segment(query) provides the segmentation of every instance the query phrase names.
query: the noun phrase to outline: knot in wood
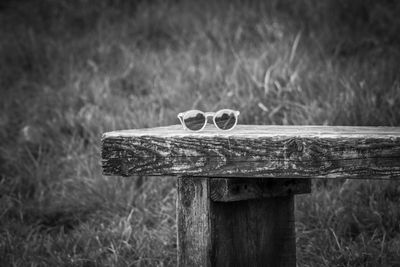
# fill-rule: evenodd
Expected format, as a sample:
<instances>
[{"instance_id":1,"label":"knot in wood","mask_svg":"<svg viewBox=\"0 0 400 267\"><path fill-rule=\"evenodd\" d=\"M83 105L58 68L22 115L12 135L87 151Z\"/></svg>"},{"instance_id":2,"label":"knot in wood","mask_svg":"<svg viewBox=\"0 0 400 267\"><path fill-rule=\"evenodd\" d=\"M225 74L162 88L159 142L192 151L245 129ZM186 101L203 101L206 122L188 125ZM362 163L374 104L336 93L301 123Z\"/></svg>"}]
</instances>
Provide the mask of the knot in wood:
<instances>
[{"instance_id":1,"label":"knot in wood","mask_svg":"<svg viewBox=\"0 0 400 267\"><path fill-rule=\"evenodd\" d=\"M210 184L210 195L212 200L219 200L223 198L229 192L228 187L228 181L225 179L211 179Z\"/></svg>"},{"instance_id":2,"label":"knot in wood","mask_svg":"<svg viewBox=\"0 0 400 267\"><path fill-rule=\"evenodd\" d=\"M286 157L290 157L293 154L300 154L303 152L304 148L302 141L298 139L294 138L292 138L287 141L284 147L285 155Z\"/></svg>"},{"instance_id":3,"label":"knot in wood","mask_svg":"<svg viewBox=\"0 0 400 267\"><path fill-rule=\"evenodd\" d=\"M191 207L192 202L195 197L195 186L192 180L193 179L187 179L183 178L182 181L181 189L182 195L182 200L181 200L184 207L188 208Z\"/></svg>"}]
</instances>

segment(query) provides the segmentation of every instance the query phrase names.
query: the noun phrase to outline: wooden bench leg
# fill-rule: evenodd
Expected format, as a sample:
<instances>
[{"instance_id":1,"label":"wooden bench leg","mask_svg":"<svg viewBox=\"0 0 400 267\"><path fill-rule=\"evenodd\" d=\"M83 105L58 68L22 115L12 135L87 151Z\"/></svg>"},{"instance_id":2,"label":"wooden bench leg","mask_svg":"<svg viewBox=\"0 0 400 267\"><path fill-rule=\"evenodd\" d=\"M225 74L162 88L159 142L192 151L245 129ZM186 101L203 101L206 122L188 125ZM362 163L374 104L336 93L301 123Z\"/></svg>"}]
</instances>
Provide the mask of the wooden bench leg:
<instances>
[{"instance_id":1,"label":"wooden bench leg","mask_svg":"<svg viewBox=\"0 0 400 267\"><path fill-rule=\"evenodd\" d=\"M179 177L178 182L177 218L178 234L177 238L178 244L178 266L182 267L187 266L211 266L211 219L209 191L209 178L201 178Z\"/></svg>"},{"instance_id":2,"label":"wooden bench leg","mask_svg":"<svg viewBox=\"0 0 400 267\"><path fill-rule=\"evenodd\" d=\"M178 266L296 266L296 254L294 224L294 194L310 193L310 179L250 179L236 178L232 179L210 178L180 177L178 181Z\"/></svg>"}]
</instances>

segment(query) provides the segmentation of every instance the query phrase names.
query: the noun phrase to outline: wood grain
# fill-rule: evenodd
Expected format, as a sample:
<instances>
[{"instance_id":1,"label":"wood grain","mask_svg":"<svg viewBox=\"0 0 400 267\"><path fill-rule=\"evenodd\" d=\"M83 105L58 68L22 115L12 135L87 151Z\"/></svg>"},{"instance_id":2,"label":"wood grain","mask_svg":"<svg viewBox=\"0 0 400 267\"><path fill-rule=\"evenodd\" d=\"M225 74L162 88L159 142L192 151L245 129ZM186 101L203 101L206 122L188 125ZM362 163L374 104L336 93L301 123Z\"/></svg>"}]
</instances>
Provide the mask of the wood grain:
<instances>
[{"instance_id":1,"label":"wood grain","mask_svg":"<svg viewBox=\"0 0 400 267\"><path fill-rule=\"evenodd\" d=\"M187 175L203 177L243 177L288 178L400 178L400 127L340 127L318 126L269 126L237 125L233 131L221 131L212 126L207 126L204 131L196 133L183 130L179 124L173 126L135 130L117 131L104 134L102 140L102 163L104 175L115 175L130 176L134 174L149 175Z\"/></svg>"},{"instance_id":2,"label":"wood grain","mask_svg":"<svg viewBox=\"0 0 400 267\"><path fill-rule=\"evenodd\" d=\"M224 202L238 201L245 200L286 196L298 194L311 193L311 179L289 179L285 178L279 179L270 179L256 178L252 179L234 178L214 178L210 180L210 196L213 201Z\"/></svg>"},{"instance_id":3,"label":"wood grain","mask_svg":"<svg viewBox=\"0 0 400 267\"><path fill-rule=\"evenodd\" d=\"M211 266L211 234L210 209L209 186L209 178L194 179L189 177L179 177L178 182L177 218L178 230L177 238L178 242L178 266Z\"/></svg>"}]
</instances>

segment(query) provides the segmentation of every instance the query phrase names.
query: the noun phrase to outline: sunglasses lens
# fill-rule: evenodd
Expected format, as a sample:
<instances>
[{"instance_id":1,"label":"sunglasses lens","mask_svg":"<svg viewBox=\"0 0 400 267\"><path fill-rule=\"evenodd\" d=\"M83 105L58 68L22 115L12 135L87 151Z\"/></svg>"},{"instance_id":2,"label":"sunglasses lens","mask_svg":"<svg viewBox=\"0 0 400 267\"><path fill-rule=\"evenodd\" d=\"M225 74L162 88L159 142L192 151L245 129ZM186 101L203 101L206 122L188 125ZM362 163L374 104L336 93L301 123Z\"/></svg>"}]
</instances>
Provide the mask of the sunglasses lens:
<instances>
[{"instance_id":1,"label":"sunglasses lens","mask_svg":"<svg viewBox=\"0 0 400 267\"><path fill-rule=\"evenodd\" d=\"M227 110L229 111L221 111L217 112L214 119L215 119L215 123L218 128L222 130L229 130L233 128L236 124L237 117L236 116L234 112L235 111L231 111Z\"/></svg>"},{"instance_id":2,"label":"sunglasses lens","mask_svg":"<svg viewBox=\"0 0 400 267\"><path fill-rule=\"evenodd\" d=\"M183 121L185 125L188 129L193 131L197 131L202 129L206 122L206 118L204 114L202 112L196 111L188 111L183 118Z\"/></svg>"}]
</instances>

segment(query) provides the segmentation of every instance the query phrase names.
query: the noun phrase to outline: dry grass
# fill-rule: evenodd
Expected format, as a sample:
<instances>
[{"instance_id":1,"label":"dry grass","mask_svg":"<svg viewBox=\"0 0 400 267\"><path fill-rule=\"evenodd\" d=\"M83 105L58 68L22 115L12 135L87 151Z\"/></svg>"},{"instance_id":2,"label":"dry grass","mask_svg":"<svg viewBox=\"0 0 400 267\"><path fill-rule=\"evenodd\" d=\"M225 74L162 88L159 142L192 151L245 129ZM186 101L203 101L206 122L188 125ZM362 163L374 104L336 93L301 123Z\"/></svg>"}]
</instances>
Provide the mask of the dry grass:
<instances>
[{"instance_id":1,"label":"dry grass","mask_svg":"<svg viewBox=\"0 0 400 267\"><path fill-rule=\"evenodd\" d=\"M400 125L400 41L398 34L400 27L400 5L395 1L336 1L326 0L274 1L184 1L132 1L46 1L11 1L0 8L0 83L2 96L0 102L0 256L2 266L149 266L174 266L176 262L175 217L175 179L102 177L100 169L99 144L101 133L116 129L150 127L177 123L175 113L194 108L211 111L224 107L241 110L241 124L251 124ZM399 198L400 188L396 181L356 181L316 182L312 195L299 197L297 203L297 239L299 266L400 266Z\"/></svg>"}]
</instances>

